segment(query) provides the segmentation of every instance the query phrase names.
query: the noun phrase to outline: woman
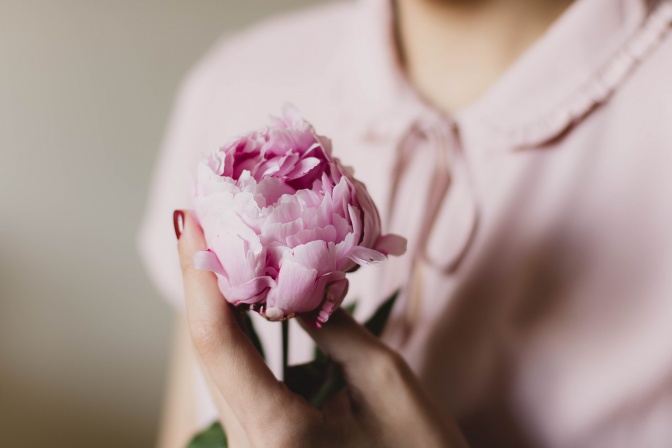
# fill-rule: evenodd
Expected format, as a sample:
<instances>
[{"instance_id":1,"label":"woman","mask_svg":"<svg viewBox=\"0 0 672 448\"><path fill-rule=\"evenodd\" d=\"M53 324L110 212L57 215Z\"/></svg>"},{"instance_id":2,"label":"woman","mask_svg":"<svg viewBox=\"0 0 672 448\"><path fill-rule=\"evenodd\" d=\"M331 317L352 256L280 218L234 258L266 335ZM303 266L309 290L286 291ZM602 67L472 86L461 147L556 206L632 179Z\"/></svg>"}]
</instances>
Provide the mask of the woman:
<instances>
[{"instance_id":1,"label":"woman","mask_svg":"<svg viewBox=\"0 0 672 448\"><path fill-rule=\"evenodd\" d=\"M449 0L362 0L315 9L268 22L219 45L191 75L181 94L155 182L152 199L142 234L142 247L152 273L165 294L188 309L189 325L180 311L180 329L161 446L182 446L193 432L219 416L234 446L284 446L663 447L672 441L672 331L668 316L672 313L672 200L672 90L668 86L672 70L672 2L635 0L487 0L476 2ZM352 275L350 297L358 300L360 317L366 316L391 292L402 287L401 298L380 345L341 311L321 332L294 330L291 352L297 362L309 357L311 337L346 368L350 388L319 414L278 385L231 320L209 274L190 269L190 254L204 246L201 232L188 213L176 213L185 292L167 220L171 212L188 208L187 165L231 136L256 128L285 101L294 102L320 133L332 137L336 155L353 167L381 209L386 229L409 238L409 255ZM270 348L279 328L262 326L262 338ZM202 365L206 382L195 379L194 364ZM270 366L278 366L278 353L271 353Z\"/></svg>"}]
</instances>

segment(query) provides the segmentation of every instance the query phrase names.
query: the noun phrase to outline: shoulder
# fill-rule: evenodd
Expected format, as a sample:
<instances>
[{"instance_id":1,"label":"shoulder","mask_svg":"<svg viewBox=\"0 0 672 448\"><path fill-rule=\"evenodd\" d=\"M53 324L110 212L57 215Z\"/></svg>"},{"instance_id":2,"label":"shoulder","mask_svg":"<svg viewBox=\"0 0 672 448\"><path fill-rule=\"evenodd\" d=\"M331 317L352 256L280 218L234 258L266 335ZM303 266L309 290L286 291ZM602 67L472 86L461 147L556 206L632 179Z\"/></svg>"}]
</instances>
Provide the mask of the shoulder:
<instances>
[{"instance_id":1,"label":"shoulder","mask_svg":"<svg viewBox=\"0 0 672 448\"><path fill-rule=\"evenodd\" d=\"M623 80L613 94L594 116L596 125L591 128L598 135L601 142L609 144L612 155L617 147L623 148L630 158L636 157L639 164L652 165L648 162L665 165L664 161L672 162L672 104L672 91L669 87L669 81L672 77L672 30L667 29L646 51L634 56L636 63L629 68Z\"/></svg>"},{"instance_id":2,"label":"shoulder","mask_svg":"<svg viewBox=\"0 0 672 448\"><path fill-rule=\"evenodd\" d=\"M283 62L284 67L291 63L301 62L296 58L303 56L304 61L306 55L323 45L333 43L339 39L342 30L355 7L355 3L340 1L312 7L279 15L259 22L239 32L225 38L214 48L209 59L215 63L224 53L229 57L238 57L247 60L251 53L274 62ZM321 52L315 52L312 56L320 56ZM257 63L263 63L259 58L255 58ZM287 60L287 56L293 59Z\"/></svg>"},{"instance_id":3,"label":"shoulder","mask_svg":"<svg viewBox=\"0 0 672 448\"><path fill-rule=\"evenodd\" d=\"M635 121L649 122L653 125L666 123L665 128L671 132L669 124L672 120L672 91L669 87L669 81L672 77L672 30L669 25L667 31L659 38L659 42L653 46L648 52L640 56L640 62L618 91L617 99L622 98L623 106L627 105L628 115L635 117Z\"/></svg>"},{"instance_id":4,"label":"shoulder","mask_svg":"<svg viewBox=\"0 0 672 448\"><path fill-rule=\"evenodd\" d=\"M224 36L201 60L186 77L179 96L185 102L199 102L202 108L207 105L210 109L200 111L220 118L229 136L265 124L268 114L278 114L284 102L293 102L305 113L316 96L323 95L334 79L343 41L356 6L354 2L336 2L306 9L265 20L233 35Z\"/></svg>"}]
</instances>

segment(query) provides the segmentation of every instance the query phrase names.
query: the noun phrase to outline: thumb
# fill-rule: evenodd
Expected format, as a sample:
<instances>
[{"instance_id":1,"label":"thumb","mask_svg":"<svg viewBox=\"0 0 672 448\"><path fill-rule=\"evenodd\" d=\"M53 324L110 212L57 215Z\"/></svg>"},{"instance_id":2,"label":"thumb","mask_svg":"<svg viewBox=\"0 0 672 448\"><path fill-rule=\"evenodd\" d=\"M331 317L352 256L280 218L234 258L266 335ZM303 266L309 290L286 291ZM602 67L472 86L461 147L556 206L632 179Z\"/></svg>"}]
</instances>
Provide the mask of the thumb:
<instances>
[{"instance_id":1,"label":"thumb","mask_svg":"<svg viewBox=\"0 0 672 448\"><path fill-rule=\"evenodd\" d=\"M315 328L299 320L303 328L311 337L322 351L342 367L349 383L355 385L365 385L371 378L372 370L377 370L375 366L395 364L394 358L398 355L384 344L364 327L354 320L352 316L342 309L337 309L322 328Z\"/></svg>"}]
</instances>

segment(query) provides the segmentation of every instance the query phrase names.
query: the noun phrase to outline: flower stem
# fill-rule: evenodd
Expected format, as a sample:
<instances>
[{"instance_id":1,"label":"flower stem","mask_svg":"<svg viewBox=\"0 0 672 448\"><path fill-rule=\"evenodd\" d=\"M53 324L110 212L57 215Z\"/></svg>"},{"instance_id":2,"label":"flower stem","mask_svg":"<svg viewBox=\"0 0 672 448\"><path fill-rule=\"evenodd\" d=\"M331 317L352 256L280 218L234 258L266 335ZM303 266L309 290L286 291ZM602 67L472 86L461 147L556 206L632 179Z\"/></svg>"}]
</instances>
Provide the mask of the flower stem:
<instances>
[{"instance_id":1,"label":"flower stem","mask_svg":"<svg viewBox=\"0 0 672 448\"><path fill-rule=\"evenodd\" d=\"M289 320L282 320L282 366L283 380L287 380L288 360L288 354L289 332Z\"/></svg>"}]
</instances>

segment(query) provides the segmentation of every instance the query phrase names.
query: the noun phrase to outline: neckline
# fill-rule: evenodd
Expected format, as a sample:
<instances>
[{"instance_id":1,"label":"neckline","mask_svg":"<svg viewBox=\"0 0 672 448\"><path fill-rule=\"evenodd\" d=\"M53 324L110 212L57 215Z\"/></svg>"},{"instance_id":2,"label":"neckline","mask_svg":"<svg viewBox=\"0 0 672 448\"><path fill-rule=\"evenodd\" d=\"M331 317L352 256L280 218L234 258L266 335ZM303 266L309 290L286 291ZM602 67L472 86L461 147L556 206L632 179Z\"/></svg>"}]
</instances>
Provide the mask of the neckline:
<instances>
[{"instance_id":1,"label":"neckline","mask_svg":"<svg viewBox=\"0 0 672 448\"><path fill-rule=\"evenodd\" d=\"M575 0L537 41L533 44L474 102L450 115L443 114L423 98L411 84L399 60L394 34L394 21L391 0L360 0L346 31L347 36L343 51L345 88L341 90L349 119L354 118L363 136L378 139L399 139L415 121L428 116L440 116L461 126L473 129L476 143L487 148L519 148L539 145L551 139L584 116L609 96L660 39L672 21L672 2L667 0Z\"/></svg>"}]
</instances>

